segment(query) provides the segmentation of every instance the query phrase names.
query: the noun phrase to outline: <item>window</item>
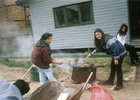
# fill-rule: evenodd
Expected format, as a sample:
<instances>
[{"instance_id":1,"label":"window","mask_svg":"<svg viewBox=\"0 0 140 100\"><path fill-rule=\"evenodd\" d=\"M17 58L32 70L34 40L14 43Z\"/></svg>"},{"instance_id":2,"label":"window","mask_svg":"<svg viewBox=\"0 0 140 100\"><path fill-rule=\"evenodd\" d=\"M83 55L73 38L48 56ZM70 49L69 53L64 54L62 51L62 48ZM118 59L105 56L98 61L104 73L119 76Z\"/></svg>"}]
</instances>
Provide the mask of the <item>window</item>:
<instances>
[{"instance_id":1,"label":"window","mask_svg":"<svg viewBox=\"0 0 140 100\"><path fill-rule=\"evenodd\" d=\"M93 11L92 2L90 1L88 2L86 2L77 4L69 5L61 7L55 8L53 9L54 13L54 17L55 23L56 28L63 27L73 26L78 25L93 24L94 23L93 16Z\"/></svg>"},{"instance_id":2,"label":"window","mask_svg":"<svg viewBox=\"0 0 140 100\"><path fill-rule=\"evenodd\" d=\"M72 6L67 6L66 9L67 14L66 12L67 19L67 23L68 25L72 25L79 24L78 15L78 9L77 5L70 5Z\"/></svg>"},{"instance_id":3,"label":"window","mask_svg":"<svg viewBox=\"0 0 140 100\"><path fill-rule=\"evenodd\" d=\"M63 10L63 8L59 8L55 10L56 20L56 25L58 26L66 24L65 23L64 8Z\"/></svg>"}]
</instances>

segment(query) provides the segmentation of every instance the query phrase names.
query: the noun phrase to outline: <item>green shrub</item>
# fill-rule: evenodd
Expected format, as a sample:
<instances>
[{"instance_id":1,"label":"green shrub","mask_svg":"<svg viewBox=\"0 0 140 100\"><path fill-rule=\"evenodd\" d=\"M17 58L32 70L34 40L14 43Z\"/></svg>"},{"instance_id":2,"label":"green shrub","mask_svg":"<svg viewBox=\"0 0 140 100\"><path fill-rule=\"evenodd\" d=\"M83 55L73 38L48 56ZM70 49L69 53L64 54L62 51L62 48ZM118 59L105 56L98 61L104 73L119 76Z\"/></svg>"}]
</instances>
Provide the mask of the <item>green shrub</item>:
<instances>
[{"instance_id":1,"label":"green shrub","mask_svg":"<svg viewBox=\"0 0 140 100\"><path fill-rule=\"evenodd\" d=\"M4 60L0 60L0 63L3 64L4 64L10 67L22 67L29 68L31 65L31 61L19 61L6 59Z\"/></svg>"},{"instance_id":2,"label":"green shrub","mask_svg":"<svg viewBox=\"0 0 140 100\"><path fill-rule=\"evenodd\" d=\"M89 64L94 64L95 66L99 65L103 65L105 67L110 67L111 61L111 57L96 57L94 58L84 59L85 61L91 63ZM129 72L130 70L131 65L130 62L130 57L128 56L126 56L123 61L122 68L123 72L126 73L124 72Z\"/></svg>"}]
</instances>

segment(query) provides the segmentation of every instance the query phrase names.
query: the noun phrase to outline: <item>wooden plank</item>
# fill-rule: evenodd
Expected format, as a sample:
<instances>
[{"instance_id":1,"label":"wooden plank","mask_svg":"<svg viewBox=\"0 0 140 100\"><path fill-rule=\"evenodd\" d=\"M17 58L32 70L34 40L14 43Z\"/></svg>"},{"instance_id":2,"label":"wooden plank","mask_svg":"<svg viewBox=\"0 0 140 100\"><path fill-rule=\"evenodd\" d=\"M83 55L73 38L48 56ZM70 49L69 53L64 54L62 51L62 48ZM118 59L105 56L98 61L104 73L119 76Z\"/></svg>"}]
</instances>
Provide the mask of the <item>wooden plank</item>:
<instances>
[{"instance_id":1,"label":"wooden plank","mask_svg":"<svg viewBox=\"0 0 140 100\"><path fill-rule=\"evenodd\" d=\"M67 93L61 93L59 97L58 96L57 100L67 100L69 96L69 94Z\"/></svg>"}]
</instances>

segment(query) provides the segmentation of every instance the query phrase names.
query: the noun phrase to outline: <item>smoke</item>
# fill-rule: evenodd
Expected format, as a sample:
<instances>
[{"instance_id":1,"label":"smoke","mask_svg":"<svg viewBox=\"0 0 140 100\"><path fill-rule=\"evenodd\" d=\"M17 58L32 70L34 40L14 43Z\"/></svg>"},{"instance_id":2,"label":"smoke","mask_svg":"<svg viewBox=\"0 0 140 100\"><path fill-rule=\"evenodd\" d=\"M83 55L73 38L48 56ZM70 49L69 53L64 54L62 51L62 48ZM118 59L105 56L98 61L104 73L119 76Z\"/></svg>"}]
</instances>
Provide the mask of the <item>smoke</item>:
<instances>
[{"instance_id":1,"label":"smoke","mask_svg":"<svg viewBox=\"0 0 140 100\"><path fill-rule=\"evenodd\" d=\"M16 37L16 39L15 40L18 47L18 50L22 57L30 57L31 55L32 49L33 51L34 43L32 35L28 35L26 36L20 36Z\"/></svg>"},{"instance_id":2,"label":"smoke","mask_svg":"<svg viewBox=\"0 0 140 100\"><path fill-rule=\"evenodd\" d=\"M33 37L31 33L31 32L27 34L26 27L21 27L24 26L25 26L24 21L20 22L16 22L12 21L8 22L9 21L4 20L4 22L1 22L0 25L0 39L1 37L0 42L0 52L5 52L9 55L6 56L10 56L12 55L13 58L13 56L15 57L17 56L26 57L24 56L29 57L33 48L34 44ZM9 54L11 53L9 52L15 50L16 50L16 53L13 54ZM28 28L27 30L29 30Z\"/></svg>"},{"instance_id":3,"label":"smoke","mask_svg":"<svg viewBox=\"0 0 140 100\"><path fill-rule=\"evenodd\" d=\"M33 40L32 33L27 22L26 18L24 18L23 14L20 15L21 11L22 13L22 8L20 13L20 9L15 11L15 5L14 7L11 1L10 5L12 6L5 6L7 5L6 2L4 4L4 0L0 0L0 53L2 54L6 54L3 56L14 57L27 56L29 57L31 52L33 48L34 41ZM24 13L26 17L29 13L25 11L29 11L26 9L27 10L24 9ZM16 15L14 15L15 13L16 11ZM17 52L12 52L15 51Z\"/></svg>"},{"instance_id":4,"label":"smoke","mask_svg":"<svg viewBox=\"0 0 140 100\"><path fill-rule=\"evenodd\" d=\"M61 65L57 65L57 67L62 69L68 71L68 72L72 70L72 68L71 64L74 60L74 58L57 58L54 60L63 62L63 64Z\"/></svg>"},{"instance_id":5,"label":"smoke","mask_svg":"<svg viewBox=\"0 0 140 100\"><path fill-rule=\"evenodd\" d=\"M72 65L74 65L75 61L75 59L79 58L77 59L79 59L79 63L83 63L84 59L82 55L80 54L75 53L77 54L75 55L73 55L67 54L63 52L62 53L60 49L59 51L59 55L56 56L59 56L55 58L55 56L53 56L54 60L64 62L62 65L56 65L57 67L67 71L69 72L72 71L72 67L73 69Z\"/></svg>"}]
</instances>

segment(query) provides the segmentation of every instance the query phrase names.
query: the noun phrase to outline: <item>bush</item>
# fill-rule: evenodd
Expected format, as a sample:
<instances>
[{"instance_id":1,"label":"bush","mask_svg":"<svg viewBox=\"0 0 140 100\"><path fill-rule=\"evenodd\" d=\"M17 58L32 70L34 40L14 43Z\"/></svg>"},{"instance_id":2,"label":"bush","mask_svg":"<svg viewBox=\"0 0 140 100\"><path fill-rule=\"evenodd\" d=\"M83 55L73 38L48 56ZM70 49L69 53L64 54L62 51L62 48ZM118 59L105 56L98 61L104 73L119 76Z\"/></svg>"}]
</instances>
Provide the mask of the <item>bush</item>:
<instances>
[{"instance_id":1,"label":"bush","mask_svg":"<svg viewBox=\"0 0 140 100\"><path fill-rule=\"evenodd\" d=\"M0 60L0 63L3 64L4 64L10 67L22 67L29 68L31 65L31 61L19 61L6 59L4 60Z\"/></svg>"}]
</instances>

